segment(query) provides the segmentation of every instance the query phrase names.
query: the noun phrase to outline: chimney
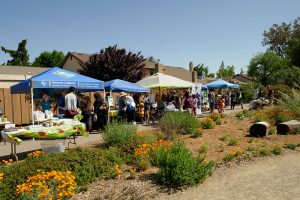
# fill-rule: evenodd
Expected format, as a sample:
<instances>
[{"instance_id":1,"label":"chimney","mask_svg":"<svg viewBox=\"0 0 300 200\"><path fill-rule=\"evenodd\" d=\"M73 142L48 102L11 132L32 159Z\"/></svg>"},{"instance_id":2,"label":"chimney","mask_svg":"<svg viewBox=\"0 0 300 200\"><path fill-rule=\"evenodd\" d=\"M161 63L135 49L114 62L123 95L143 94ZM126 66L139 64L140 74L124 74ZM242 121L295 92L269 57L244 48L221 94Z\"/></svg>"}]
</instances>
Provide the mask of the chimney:
<instances>
[{"instance_id":1,"label":"chimney","mask_svg":"<svg viewBox=\"0 0 300 200\"><path fill-rule=\"evenodd\" d=\"M193 67L193 62L190 62L189 65L189 71L191 72L195 71L193 69L194 65Z\"/></svg>"}]
</instances>

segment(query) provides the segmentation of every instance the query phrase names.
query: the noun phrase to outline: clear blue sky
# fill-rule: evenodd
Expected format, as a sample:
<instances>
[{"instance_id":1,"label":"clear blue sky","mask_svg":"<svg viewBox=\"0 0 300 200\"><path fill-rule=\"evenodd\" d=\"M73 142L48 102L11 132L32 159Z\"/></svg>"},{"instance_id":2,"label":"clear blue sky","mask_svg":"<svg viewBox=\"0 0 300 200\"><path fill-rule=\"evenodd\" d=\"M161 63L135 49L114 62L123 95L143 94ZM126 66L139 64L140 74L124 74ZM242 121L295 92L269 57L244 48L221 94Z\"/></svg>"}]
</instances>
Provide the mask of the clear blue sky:
<instances>
[{"instance_id":1,"label":"clear blue sky","mask_svg":"<svg viewBox=\"0 0 300 200\"><path fill-rule=\"evenodd\" d=\"M64 52L73 51L88 53L94 53L107 46L117 44L122 47L136 52L140 50L145 57L153 56L160 59L161 64L186 67L191 60L194 64L205 63L211 72L216 72L222 60L224 60L225 65L234 65L238 73L241 67L246 67L253 56L259 52L263 52L265 48L261 45L263 31L271 27L273 23L290 22L300 16L300 0L294 0L198 0L87 0L54 0L50 1L28 0L10 0L0 2L0 45L14 50L22 39L28 39L27 46L31 62L43 51L60 50ZM10 57L0 51L0 63L4 62Z\"/></svg>"}]
</instances>

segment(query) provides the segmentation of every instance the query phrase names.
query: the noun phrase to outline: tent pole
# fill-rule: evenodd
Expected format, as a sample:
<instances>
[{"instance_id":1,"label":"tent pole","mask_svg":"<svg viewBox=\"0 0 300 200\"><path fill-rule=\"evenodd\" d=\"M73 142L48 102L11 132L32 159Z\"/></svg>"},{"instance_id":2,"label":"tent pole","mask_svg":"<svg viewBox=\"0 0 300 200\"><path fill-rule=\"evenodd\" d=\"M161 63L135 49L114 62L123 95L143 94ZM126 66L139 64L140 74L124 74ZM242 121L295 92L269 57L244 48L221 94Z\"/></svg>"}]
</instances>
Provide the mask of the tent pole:
<instances>
[{"instance_id":1,"label":"tent pole","mask_svg":"<svg viewBox=\"0 0 300 200\"><path fill-rule=\"evenodd\" d=\"M31 100L32 114L32 123L34 126L34 107L33 94L33 89L31 86Z\"/></svg>"},{"instance_id":2,"label":"tent pole","mask_svg":"<svg viewBox=\"0 0 300 200\"><path fill-rule=\"evenodd\" d=\"M110 123L110 109L109 100L111 99L112 91L110 88L110 92L109 99L107 99L108 103L107 101L108 105L108 123Z\"/></svg>"}]
</instances>

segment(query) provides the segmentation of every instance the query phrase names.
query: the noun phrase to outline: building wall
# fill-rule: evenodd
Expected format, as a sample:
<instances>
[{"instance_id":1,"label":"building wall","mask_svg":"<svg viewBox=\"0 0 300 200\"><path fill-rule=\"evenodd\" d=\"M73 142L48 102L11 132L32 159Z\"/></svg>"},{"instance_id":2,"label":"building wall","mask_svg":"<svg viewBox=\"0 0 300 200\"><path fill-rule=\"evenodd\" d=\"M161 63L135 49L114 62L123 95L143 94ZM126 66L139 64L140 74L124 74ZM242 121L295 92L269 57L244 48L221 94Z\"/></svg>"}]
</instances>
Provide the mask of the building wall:
<instances>
[{"instance_id":1,"label":"building wall","mask_svg":"<svg viewBox=\"0 0 300 200\"><path fill-rule=\"evenodd\" d=\"M81 67L79 62L78 59L77 59L72 56L68 56L67 60L66 61L62 67L62 68L70 71L75 72L77 73L78 71L79 70L83 68Z\"/></svg>"},{"instance_id":2,"label":"building wall","mask_svg":"<svg viewBox=\"0 0 300 200\"><path fill-rule=\"evenodd\" d=\"M0 88L11 88L9 87L18 83L31 77L31 75L21 75L5 74L0 74Z\"/></svg>"}]
</instances>

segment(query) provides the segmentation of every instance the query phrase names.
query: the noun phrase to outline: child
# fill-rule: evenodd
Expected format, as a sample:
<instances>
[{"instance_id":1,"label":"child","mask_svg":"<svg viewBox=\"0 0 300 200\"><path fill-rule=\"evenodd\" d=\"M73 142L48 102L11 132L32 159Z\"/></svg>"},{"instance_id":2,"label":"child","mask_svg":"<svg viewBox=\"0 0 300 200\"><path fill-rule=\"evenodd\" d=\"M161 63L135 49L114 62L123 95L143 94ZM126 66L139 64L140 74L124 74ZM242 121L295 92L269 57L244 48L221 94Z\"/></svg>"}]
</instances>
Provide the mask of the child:
<instances>
[{"instance_id":1,"label":"child","mask_svg":"<svg viewBox=\"0 0 300 200\"><path fill-rule=\"evenodd\" d=\"M223 99L221 95L218 95L217 106L219 114L220 113L224 112L224 104L225 104Z\"/></svg>"}]
</instances>

